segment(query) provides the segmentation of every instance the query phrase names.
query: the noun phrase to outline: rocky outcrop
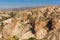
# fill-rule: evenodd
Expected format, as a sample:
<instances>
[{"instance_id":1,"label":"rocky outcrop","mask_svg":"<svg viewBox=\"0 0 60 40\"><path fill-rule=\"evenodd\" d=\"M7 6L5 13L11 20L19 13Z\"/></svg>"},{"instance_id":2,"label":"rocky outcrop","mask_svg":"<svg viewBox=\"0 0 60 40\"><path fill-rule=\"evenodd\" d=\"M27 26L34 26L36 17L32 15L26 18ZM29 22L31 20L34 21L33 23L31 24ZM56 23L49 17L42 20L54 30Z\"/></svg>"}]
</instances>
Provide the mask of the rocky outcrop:
<instances>
[{"instance_id":1,"label":"rocky outcrop","mask_svg":"<svg viewBox=\"0 0 60 40\"><path fill-rule=\"evenodd\" d=\"M49 6L47 7L35 8L22 10L18 11L10 11L6 12L8 11L3 12L3 10L0 14L1 15L0 18L0 29L1 27L0 31L1 35L0 34L0 39L4 40L7 39L5 40L10 40L11 36L13 38L11 40L15 39L14 38L14 37L18 39L19 40L21 40L26 39L24 40L31 38L29 37L33 37L37 40L37 39L41 40L39 39L44 40L59 40L60 36L59 37L60 33L59 35L60 30L59 32L60 26L60 7L58 6Z\"/></svg>"}]
</instances>

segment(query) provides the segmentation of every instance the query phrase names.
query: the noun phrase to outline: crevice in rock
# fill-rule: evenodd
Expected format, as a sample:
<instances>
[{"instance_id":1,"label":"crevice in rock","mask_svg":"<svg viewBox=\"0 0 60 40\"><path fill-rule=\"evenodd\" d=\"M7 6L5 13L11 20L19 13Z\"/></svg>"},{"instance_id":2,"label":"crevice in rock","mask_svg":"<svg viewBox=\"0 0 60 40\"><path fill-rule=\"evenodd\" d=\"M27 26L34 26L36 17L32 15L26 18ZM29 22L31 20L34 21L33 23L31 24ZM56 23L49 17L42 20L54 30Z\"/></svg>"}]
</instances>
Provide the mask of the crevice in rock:
<instances>
[{"instance_id":1,"label":"crevice in rock","mask_svg":"<svg viewBox=\"0 0 60 40\"><path fill-rule=\"evenodd\" d=\"M52 19L50 19L47 23L46 27L47 27L50 32L53 28L52 27Z\"/></svg>"},{"instance_id":2,"label":"crevice in rock","mask_svg":"<svg viewBox=\"0 0 60 40\"><path fill-rule=\"evenodd\" d=\"M34 24L31 24L32 28L30 28L30 29L33 35L34 34L36 33L34 29Z\"/></svg>"},{"instance_id":3,"label":"crevice in rock","mask_svg":"<svg viewBox=\"0 0 60 40\"><path fill-rule=\"evenodd\" d=\"M29 19L29 23L32 27L30 29L33 35L34 34L36 33L34 29L35 27L35 21L30 14L29 16L28 14L28 18L26 19Z\"/></svg>"},{"instance_id":4,"label":"crevice in rock","mask_svg":"<svg viewBox=\"0 0 60 40\"><path fill-rule=\"evenodd\" d=\"M30 29L33 35L34 34L36 33L34 29L35 25L35 23L33 21L31 24L32 28L30 28Z\"/></svg>"}]
</instances>

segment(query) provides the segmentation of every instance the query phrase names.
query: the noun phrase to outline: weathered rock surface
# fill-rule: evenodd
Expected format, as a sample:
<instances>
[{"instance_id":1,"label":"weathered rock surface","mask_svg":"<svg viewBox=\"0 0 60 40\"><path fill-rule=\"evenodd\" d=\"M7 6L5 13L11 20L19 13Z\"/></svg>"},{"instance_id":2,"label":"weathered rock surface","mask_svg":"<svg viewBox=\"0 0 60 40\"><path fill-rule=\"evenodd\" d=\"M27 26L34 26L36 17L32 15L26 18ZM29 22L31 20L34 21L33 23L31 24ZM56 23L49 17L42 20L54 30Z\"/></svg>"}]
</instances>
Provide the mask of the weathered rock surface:
<instances>
[{"instance_id":1,"label":"weathered rock surface","mask_svg":"<svg viewBox=\"0 0 60 40\"><path fill-rule=\"evenodd\" d=\"M15 38L19 40L23 40L26 39L27 40L31 37L33 37L37 40L37 39L42 40L60 40L60 30L59 32L60 28L60 6L50 6L46 7L36 8L21 10L17 11L7 11L9 12L5 11L0 11L0 39L3 40L11 40L9 39L13 40Z\"/></svg>"}]
</instances>

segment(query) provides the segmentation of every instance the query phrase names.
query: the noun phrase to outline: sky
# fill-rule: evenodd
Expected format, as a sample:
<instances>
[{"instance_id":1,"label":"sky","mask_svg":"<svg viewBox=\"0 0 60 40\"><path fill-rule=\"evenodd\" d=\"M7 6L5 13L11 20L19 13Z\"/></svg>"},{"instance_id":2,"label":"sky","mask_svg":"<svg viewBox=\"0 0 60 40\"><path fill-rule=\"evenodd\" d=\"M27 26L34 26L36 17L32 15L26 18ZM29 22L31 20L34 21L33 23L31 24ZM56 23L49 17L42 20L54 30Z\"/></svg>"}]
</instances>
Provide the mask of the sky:
<instances>
[{"instance_id":1,"label":"sky","mask_svg":"<svg viewBox=\"0 0 60 40\"><path fill-rule=\"evenodd\" d=\"M60 5L60 0L0 0L0 8L12 8L25 7L31 7L40 6L44 6L55 5L53 6L57 5Z\"/></svg>"}]
</instances>

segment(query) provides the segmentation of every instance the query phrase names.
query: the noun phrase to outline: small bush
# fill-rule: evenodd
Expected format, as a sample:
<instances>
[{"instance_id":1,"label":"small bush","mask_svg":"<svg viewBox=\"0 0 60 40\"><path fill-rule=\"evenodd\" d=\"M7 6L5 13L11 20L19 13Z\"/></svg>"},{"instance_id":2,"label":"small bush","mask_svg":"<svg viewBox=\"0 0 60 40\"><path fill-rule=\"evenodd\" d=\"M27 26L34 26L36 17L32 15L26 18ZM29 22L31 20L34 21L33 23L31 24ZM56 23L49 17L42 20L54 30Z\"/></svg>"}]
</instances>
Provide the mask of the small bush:
<instances>
[{"instance_id":1,"label":"small bush","mask_svg":"<svg viewBox=\"0 0 60 40\"><path fill-rule=\"evenodd\" d=\"M8 40L18 40L18 37L17 39L14 35L13 37L9 37Z\"/></svg>"},{"instance_id":2,"label":"small bush","mask_svg":"<svg viewBox=\"0 0 60 40\"><path fill-rule=\"evenodd\" d=\"M27 40L36 40L34 39L36 38L32 37Z\"/></svg>"},{"instance_id":3,"label":"small bush","mask_svg":"<svg viewBox=\"0 0 60 40\"><path fill-rule=\"evenodd\" d=\"M8 18L4 16L2 16L2 20L7 20Z\"/></svg>"},{"instance_id":4,"label":"small bush","mask_svg":"<svg viewBox=\"0 0 60 40\"><path fill-rule=\"evenodd\" d=\"M17 13L11 12L10 15L12 17L14 17L16 14Z\"/></svg>"}]
</instances>

